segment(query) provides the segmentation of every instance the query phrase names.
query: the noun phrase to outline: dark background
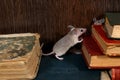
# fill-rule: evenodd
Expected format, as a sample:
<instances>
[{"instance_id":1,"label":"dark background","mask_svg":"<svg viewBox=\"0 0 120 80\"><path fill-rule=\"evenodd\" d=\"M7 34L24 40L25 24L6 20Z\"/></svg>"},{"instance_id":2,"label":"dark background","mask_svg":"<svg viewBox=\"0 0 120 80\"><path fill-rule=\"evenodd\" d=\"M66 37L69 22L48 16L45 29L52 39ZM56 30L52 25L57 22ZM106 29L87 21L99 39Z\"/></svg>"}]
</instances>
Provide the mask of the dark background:
<instances>
[{"instance_id":1,"label":"dark background","mask_svg":"<svg viewBox=\"0 0 120 80\"><path fill-rule=\"evenodd\" d=\"M33 32L40 33L41 37L40 39L41 43L47 44L48 43L54 43L67 33L68 31L67 25L69 25L70 24L75 26L76 27L85 27L90 28L91 23L93 18L95 17L99 17L103 16L106 11L111 11L113 12L120 11L120 0L0 0L0 34L15 33L29 32Z\"/></svg>"}]
</instances>

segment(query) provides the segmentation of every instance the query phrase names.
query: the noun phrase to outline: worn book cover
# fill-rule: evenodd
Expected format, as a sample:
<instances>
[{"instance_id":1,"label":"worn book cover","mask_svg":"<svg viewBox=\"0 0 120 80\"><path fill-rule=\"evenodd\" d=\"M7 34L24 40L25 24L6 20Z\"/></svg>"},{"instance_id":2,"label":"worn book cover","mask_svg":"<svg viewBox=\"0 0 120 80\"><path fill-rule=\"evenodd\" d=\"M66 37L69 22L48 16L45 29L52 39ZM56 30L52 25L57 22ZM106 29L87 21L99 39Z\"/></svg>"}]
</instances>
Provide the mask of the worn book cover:
<instances>
[{"instance_id":1,"label":"worn book cover","mask_svg":"<svg viewBox=\"0 0 120 80\"><path fill-rule=\"evenodd\" d=\"M109 39L105 33L105 31L102 25L93 25L92 28L92 36L94 36L99 46L100 48L101 46L101 50L103 51L103 53L109 56L120 56L120 40L117 40Z\"/></svg>"},{"instance_id":2,"label":"worn book cover","mask_svg":"<svg viewBox=\"0 0 120 80\"><path fill-rule=\"evenodd\" d=\"M107 56L104 54L103 53L100 48L97 44L95 40L94 40L92 36L86 36L83 41L82 46L82 52L84 53L82 53L84 57L85 61L86 59L86 63L87 63L89 68L96 69L96 68L100 69L107 68L108 69L109 68L116 67L120 67L120 62L119 64L120 58L118 57L111 57Z\"/></svg>"},{"instance_id":3,"label":"worn book cover","mask_svg":"<svg viewBox=\"0 0 120 80\"><path fill-rule=\"evenodd\" d=\"M112 13L106 13L105 16L105 23L104 27L106 31L106 33L108 36L108 38L116 39L120 39L120 13L114 13L110 12Z\"/></svg>"},{"instance_id":4,"label":"worn book cover","mask_svg":"<svg viewBox=\"0 0 120 80\"><path fill-rule=\"evenodd\" d=\"M0 50L0 79L7 79L22 78L31 79L35 78L35 77L37 74L38 68L41 58L40 44L39 41L40 35L36 33L21 33L19 34L12 34L0 35L0 45L1 43Z\"/></svg>"}]
</instances>

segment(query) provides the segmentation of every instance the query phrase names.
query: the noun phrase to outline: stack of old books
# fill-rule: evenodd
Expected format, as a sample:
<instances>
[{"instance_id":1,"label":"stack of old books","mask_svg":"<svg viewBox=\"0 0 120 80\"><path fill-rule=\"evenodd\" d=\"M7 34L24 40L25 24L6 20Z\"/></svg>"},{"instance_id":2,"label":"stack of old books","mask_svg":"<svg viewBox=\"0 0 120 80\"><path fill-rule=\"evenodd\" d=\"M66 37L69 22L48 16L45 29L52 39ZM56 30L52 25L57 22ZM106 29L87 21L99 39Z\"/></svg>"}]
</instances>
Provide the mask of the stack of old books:
<instances>
[{"instance_id":1,"label":"stack of old books","mask_svg":"<svg viewBox=\"0 0 120 80\"><path fill-rule=\"evenodd\" d=\"M0 80L15 80L34 79L36 77L40 61L41 57L41 53L39 41L40 35L36 33L23 33L19 34L12 34L4 35L0 35Z\"/></svg>"},{"instance_id":2,"label":"stack of old books","mask_svg":"<svg viewBox=\"0 0 120 80\"><path fill-rule=\"evenodd\" d=\"M90 35L85 37L83 43L82 48L83 54L87 63L89 67L89 68L96 69L111 69L112 73L112 80L120 80L120 67L119 69L120 65L120 39L119 41L120 37L120 33L119 32L120 28L120 24L115 23L114 21L114 26L112 23L111 27L109 26L109 29L108 27L108 23L109 21L109 25L111 25L110 24L113 19L111 21L110 19L114 16L112 15L119 17L119 19L119 23L120 23L120 13L107 13L106 16L106 18L105 25L92 25L92 34ZM118 18L114 17L116 19L118 19ZM117 15L119 14L119 16Z\"/></svg>"}]
</instances>

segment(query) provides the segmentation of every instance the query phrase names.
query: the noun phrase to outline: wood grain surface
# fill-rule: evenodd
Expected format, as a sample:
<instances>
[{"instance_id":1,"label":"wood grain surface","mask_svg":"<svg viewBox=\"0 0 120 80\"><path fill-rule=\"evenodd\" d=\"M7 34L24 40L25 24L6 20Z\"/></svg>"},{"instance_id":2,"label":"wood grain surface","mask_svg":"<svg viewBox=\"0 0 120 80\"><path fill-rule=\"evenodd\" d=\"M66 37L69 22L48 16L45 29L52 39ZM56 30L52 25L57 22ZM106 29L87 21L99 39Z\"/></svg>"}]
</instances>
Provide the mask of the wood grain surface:
<instances>
[{"instance_id":1,"label":"wood grain surface","mask_svg":"<svg viewBox=\"0 0 120 80\"><path fill-rule=\"evenodd\" d=\"M0 0L0 34L14 33L29 32L36 32L41 34L41 42L47 43L52 42L54 43L67 33L69 30L66 26L70 24L73 25L76 27L85 27L89 28L92 21L93 17L99 17L103 15L107 11L120 11L120 5L119 7L120 1L120 0Z\"/></svg>"}]
</instances>

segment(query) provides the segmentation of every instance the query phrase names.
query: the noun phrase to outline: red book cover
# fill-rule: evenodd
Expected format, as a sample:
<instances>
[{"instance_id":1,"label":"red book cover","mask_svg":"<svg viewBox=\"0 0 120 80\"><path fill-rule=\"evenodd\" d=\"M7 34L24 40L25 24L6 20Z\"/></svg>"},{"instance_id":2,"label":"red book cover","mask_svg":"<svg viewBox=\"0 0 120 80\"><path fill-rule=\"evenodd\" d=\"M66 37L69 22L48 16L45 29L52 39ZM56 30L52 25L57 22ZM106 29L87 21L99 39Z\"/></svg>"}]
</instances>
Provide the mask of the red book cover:
<instances>
[{"instance_id":1,"label":"red book cover","mask_svg":"<svg viewBox=\"0 0 120 80\"><path fill-rule=\"evenodd\" d=\"M94 28L98 33L103 40L104 41L106 41L104 42L111 45L114 44L118 44L116 45L120 44L120 40L109 39L107 36L107 34L104 29L102 25L93 25Z\"/></svg>"},{"instance_id":2,"label":"red book cover","mask_svg":"<svg viewBox=\"0 0 120 80\"><path fill-rule=\"evenodd\" d=\"M106 34L102 25L93 25L92 28L92 35L99 46L100 48L103 52L105 54L108 56L120 56L120 40L117 40L109 39Z\"/></svg>"},{"instance_id":3,"label":"red book cover","mask_svg":"<svg viewBox=\"0 0 120 80\"><path fill-rule=\"evenodd\" d=\"M103 53L93 38L94 37L88 36L86 36L83 41L83 45L86 46L87 49L91 56L95 55L99 56L97 55L105 55Z\"/></svg>"},{"instance_id":4,"label":"red book cover","mask_svg":"<svg viewBox=\"0 0 120 80\"><path fill-rule=\"evenodd\" d=\"M104 55L100 48L97 44L95 40L94 40L92 36L85 36L82 44L82 52L84 53L82 53L85 60L89 68L96 69L104 69L102 68L106 69L104 68L109 69L115 67L120 67L120 63L118 62L120 62L120 58L118 57L113 57L115 58Z\"/></svg>"},{"instance_id":5,"label":"red book cover","mask_svg":"<svg viewBox=\"0 0 120 80\"><path fill-rule=\"evenodd\" d=\"M112 68L111 73L112 80L120 80L120 68Z\"/></svg>"}]
</instances>

